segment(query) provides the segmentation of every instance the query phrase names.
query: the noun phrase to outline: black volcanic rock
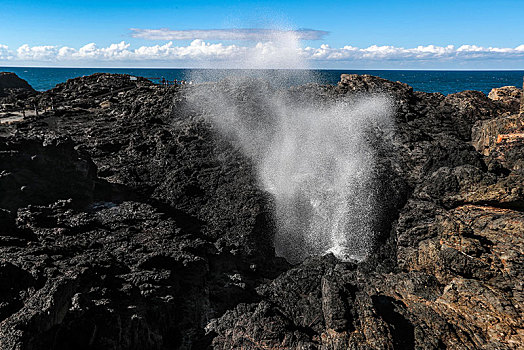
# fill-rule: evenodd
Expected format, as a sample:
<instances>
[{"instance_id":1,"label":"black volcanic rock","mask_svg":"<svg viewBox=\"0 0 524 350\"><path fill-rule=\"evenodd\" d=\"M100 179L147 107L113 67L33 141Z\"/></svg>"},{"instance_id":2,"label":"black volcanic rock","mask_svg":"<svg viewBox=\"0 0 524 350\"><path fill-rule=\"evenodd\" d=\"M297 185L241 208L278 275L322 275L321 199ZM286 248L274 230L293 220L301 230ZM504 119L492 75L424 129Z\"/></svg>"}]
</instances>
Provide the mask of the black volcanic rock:
<instances>
[{"instance_id":1,"label":"black volcanic rock","mask_svg":"<svg viewBox=\"0 0 524 350\"><path fill-rule=\"evenodd\" d=\"M93 107L99 107L102 102L113 102L118 95L120 93L142 86L152 86L153 82L141 77L134 77L124 74L95 73L93 75L71 79L57 85L40 97L39 102L42 105L56 105L65 104L70 107L88 108Z\"/></svg>"},{"instance_id":2,"label":"black volcanic rock","mask_svg":"<svg viewBox=\"0 0 524 350\"><path fill-rule=\"evenodd\" d=\"M282 92L291 100L303 103L326 103L340 99L350 103L369 93L392 97L395 106L394 128L378 133L371 130L368 138L377 160L376 172L382 186L376 190L382 201L377 207L375 244L368 258L359 264L339 261L332 255L312 257L293 267L273 254L273 199L259 188L252 163L232 143L222 138L188 99L194 86L163 87L122 75L98 74L74 79L33 97L33 102L55 106L37 119L0 127L0 192L0 344L2 349L199 349L203 348L378 349L517 349L522 342L523 266L524 198L521 143L495 143L500 130L515 133L514 107L470 91L445 96L414 91L410 86L370 76L344 75L337 87L309 85ZM239 99L264 99L251 84L237 89L223 90ZM260 109L254 117L263 120L270 111ZM262 93L278 93L268 88Z\"/></svg>"},{"instance_id":3,"label":"black volcanic rock","mask_svg":"<svg viewBox=\"0 0 524 350\"><path fill-rule=\"evenodd\" d=\"M258 304L241 305L208 325L208 332L215 335L213 346L218 349L227 348L257 349L261 346L279 348L379 349L440 348L516 348L521 341L521 318L522 294L519 282L524 271L523 262L518 256L523 247L521 203L519 185L512 192L507 186L523 180L517 171L506 177L488 172L483 158L468 142L473 124L512 112L510 106L495 103L480 93L466 92L447 96L415 92L404 85L369 76L346 75L335 89L353 99L369 92L393 96L397 107L393 151L378 152L380 162L391 163L387 168L398 185L390 181L390 191L405 188L404 197L408 202L396 202L404 208L391 217L392 231L377 235L377 246L367 261L357 266L338 262L331 257L314 258L295 267L272 282L256 289L262 299ZM499 270L500 263L507 267Z\"/></svg>"},{"instance_id":4,"label":"black volcanic rock","mask_svg":"<svg viewBox=\"0 0 524 350\"><path fill-rule=\"evenodd\" d=\"M0 72L0 107L7 110L12 109L12 106L17 106L17 108L22 108L24 105L26 100L31 97L37 94L35 90L30 86L28 82L23 79L19 78L15 73L9 72Z\"/></svg>"},{"instance_id":5,"label":"black volcanic rock","mask_svg":"<svg viewBox=\"0 0 524 350\"><path fill-rule=\"evenodd\" d=\"M94 191L96 172L95 165L88 156L82 156L74 149L74 145L70 138L50 137L43 139L24 139L0 138L0 191L3 195L0 199L0 207L14 212L18 209L30 205L40 205L54 202L59 199L73 198L81 205L86 205L93 200L92 195Z\"/></svg>"},{"instance_id":6,"label":"black volcanic rock","mask_svg":"<svg viewBox=\"0 0 524 350\"><path fill-rule=\"evenodd\" d=\"M0 90L3 89L24 89L32 91L34 91L34 90L29 84L26 80L19 78L15 73L9 72L0 72Z\"/></svg>"},{"instance_id":7,"label":"black volcanic rock","mask_svg":"<svg viewBox=\"0 0 524 350\"><path fill-rule=\"evenodd\" d=\"M256 187L250 163L228 144L216 141L203 121L171 120L175 89L165 89L146 82L141 86L127 84L129 77L115 76L116 85L125 87L110 109L97 108L90 111L75 107L66 107L79 98L66 86L63 94L52 90L41 95L42 100L53 97L56 109L42 115L40 120L23 122L13 126L4 126L7 137L2 139L2 174L0 192L0 219L10 226L2 228L0 253L3 260L13 264L6 267L10 274L29 274L34 280L33 284L3 293L1 338L3 348L21 347L38 349L87 348L198 348L211 342L203 333L206 323L241 302L251 302L256 299L255 286L277 275L289 265L273 256L270 199ZM104 84L111 76L78 78L72 85L87 91L92 84ZM30 196L21 196L31 188ZM97 107L91 97L89 105Z\"/></svg>"}]
</instances>

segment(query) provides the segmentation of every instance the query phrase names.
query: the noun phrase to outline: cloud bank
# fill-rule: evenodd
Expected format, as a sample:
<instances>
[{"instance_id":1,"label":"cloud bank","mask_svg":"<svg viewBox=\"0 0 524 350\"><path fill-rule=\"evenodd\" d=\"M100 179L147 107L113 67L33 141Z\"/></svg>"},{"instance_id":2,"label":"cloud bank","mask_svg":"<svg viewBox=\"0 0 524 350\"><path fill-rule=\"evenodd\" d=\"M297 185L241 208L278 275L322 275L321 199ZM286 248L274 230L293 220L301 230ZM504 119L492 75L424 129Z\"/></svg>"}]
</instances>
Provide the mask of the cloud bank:
<instances>
[{"instance_id":1,"label":"cloud bank","mask_svg":"<svg viewBox=\"0 0 524 350\"><path fill-rule=\"evenodd\" d=\"M185 46L176 45L171 41L162 45L143 46L133 49L130 44L123 41L104 47L99 47L93 42L79 48L63 46L30 46L26 44L14 50L0 43L0 64L10 64L23 63L63 65L111 63L117 65L145 63L158 64L184 65L188 67L204 66L215 67L217 64L222 67L245 68L242 64L247 58L260 58L261 65L254 68L303 68L294 66L293 60L285 60L293 55L302 61L321 64L333 62L363 63L392 62L445 62L454 63L458 62L499 61L524 63L524 44L513 48L484 47L473 45L464 45L457 47L452 45L444 46L429 45L410 48L372 45L366 48L347 46L336 48L325 44L318 47L309 47L291 46L287 40L259 42L252 46L217 43L211 43L197 39ZM288 66L277 66L280 61L291 62Z\"/></svg>"},{"instance_id":2,"label":"cloud bank","mask_svg":"<svg viewBox=\"0 0 524 350\"><path fill-rule=\"evenodd\" d=\"M250 41L270 41L281 36L292 36L298 40L322 40L329 32L310 29L288 30L264 29L256 29L252 28L242 29L223 29L201 30L171 30L167 28L157 29L142 29L132 28L132 37L150 40L193 40L197 39L204 40L227 40Z\"/></svg>"}]
</instances>

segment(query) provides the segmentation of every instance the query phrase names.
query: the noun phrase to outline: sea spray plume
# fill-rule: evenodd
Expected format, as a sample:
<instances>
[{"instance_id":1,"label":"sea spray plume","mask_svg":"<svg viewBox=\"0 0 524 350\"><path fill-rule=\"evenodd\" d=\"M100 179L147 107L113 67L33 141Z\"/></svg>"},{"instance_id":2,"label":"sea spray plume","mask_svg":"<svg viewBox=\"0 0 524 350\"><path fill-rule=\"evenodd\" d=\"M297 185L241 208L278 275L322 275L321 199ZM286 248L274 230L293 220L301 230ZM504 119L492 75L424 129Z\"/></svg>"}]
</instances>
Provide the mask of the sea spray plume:
<instances>
[{"instance_id":1,"label":"sea spray plume","mask_svg":"<svg viewBox=\"0 0 524 350\"><path fill-rule=\"evenodd\" d=\"M258 42L254 50L247 52L242 68L255 69L300 69L305 70L309 68L306 60L300 56L300 37L296 32L290 31L274 31L272 35L267 42Z\"/></svg>"},{"instance_id":2,"label":"sea spray plume","mask_svg":"<svg viewBox=\"0 0 524 350\"><path fill-rule=\"evenodd\" d=\"M260 167L260 177L265 188L274 195L276 203L278 230L275 243L277 253L295 262L303 260L306 256L322 254L328 251L344 259L362 260L371 248L375 224L379 217L377 191L378 186L375 168L374 151L369 142L368 138L375 128L389 127L390 106L386 99L379 97L367 97L353 104L340 101L324 105L296 105L286 104L268 153L262 160Z\"/></svg>"},{"instance_id":3,"label":"sea spray plume","mask_svg":"<svg viewBox=\"0 0 524 350\"><path fill-rule=\"evenodd\" d=\"M309 256L331 252L343 259L362 260L371 248L376 223L380 215L377 194L379 185L375 165L374 151L369 138L379 130L390 129L391 105L386 97L372 96L327 102L320 99L307 99L307 103L298 100L291 94L272 88L269 83L262 80L242 78L226 79L217 84L204 84L193 89L189 98L192 103L201 107L205 116L223 136L234 142L255 164L261 186L273 196L275 202L277 230L275 240L275 248L278 255L286 257L290 262L298 262Z\"/></svg>"},{"instance_id":4,"label":"sea spray plume","mask_svg":"<svg viewBox=\"0 0 524 350\"><path fill-rule=\"evenodd\" d=\"M232 60L226 65L220 64L221 67L233 68L226 77L221 74L222 70L216 70L212 69L201 72L197 70L193 71L188 79L195 82L210 81L216 81L221 79L233 77L240 78L261 78L267 80L272 86L279 87L288 87L295 84L299 81L303 83L317 81L318 75L313 71L311 71L305 55L301 48L301 40L304 38L300 31L283 25L277 26L267 24L271 29L267 31L265 36L258 42L247 50L242 51Z\"/></svg>"},{"instance_id":5,"label":"sea spray plume","mask_svg":"<svg viewBox=\"0 0 524 350\"><path fill-rule=\"evenodd\" d=\"M257 74L254 79L251 71L238 71L237 75L215 84L202 84L191 90L189 102L203 111L205 117L213 124L220 134L239 146L243 153L252 159L256 167L261 186L274 197L277 229L274 243L277 254L285 257L291 262L298 262L309 256L331 252L343 259L363 259L371 249L375 226L379 226L381 207L378 202L378 176L375 167L374 150L369 140L378 130L390 128L391 105L385 97L369 96L348 100L323 99L317 96L300 101L291 93L282 89L287 87L289 68L297 69L311 81L315 81L315 77L299 53L299 39L290 32L272 37L265 43L257 43L256 50L247 52L240 68L280 68L277 75L269 73L266 77Z\"/></svg>"}]
</instances>

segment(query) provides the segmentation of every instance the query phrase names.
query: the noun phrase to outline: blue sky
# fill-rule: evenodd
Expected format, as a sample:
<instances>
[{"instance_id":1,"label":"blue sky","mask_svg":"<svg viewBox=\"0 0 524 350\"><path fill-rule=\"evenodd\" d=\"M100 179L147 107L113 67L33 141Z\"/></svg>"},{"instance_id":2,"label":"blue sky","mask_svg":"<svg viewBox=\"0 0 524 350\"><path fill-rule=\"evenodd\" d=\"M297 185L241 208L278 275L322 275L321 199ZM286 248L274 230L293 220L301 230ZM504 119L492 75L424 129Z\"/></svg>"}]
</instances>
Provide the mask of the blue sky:
<instances>
[{"instance_id":1,"label":"blue sky","mask_svg":"<svg viewBox=\"0 0 524 350\"><path fill-rule=\"evenodd\" d=\"M285 56L297 54L308 66L326 68L394 68L479 69L524 69L524 0L392 1L378 0L312 1L161 1L155 0L143 1L58 1L0 0L0 65L55 66L114 66L129 67L138 66L163 67L226 66L246 61L245 57L267 55L261 62L273 65ZM252 37L238 41L238 34L247 29ZM297 29L310 29L312 34L304 39ZM270 30L269 36L257 34L259 30ZM299 59L289 61L291 69Z\"/></svg>"}]
</instances>

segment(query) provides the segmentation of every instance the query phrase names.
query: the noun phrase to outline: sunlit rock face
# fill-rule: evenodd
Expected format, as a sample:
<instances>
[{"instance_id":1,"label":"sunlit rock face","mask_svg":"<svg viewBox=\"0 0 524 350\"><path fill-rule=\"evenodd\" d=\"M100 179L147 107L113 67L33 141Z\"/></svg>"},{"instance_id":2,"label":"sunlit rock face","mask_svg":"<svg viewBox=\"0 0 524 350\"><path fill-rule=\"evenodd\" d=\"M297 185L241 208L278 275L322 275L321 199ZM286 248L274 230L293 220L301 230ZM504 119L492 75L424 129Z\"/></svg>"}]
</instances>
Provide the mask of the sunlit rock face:
<instances>
[{"instance_id":1,"label":"sunlit rock face","mask_svg":"<svg viewBox=\"0 0 524 350\"><path fill-rule=\"evenodd\" d=\"M514 113L518 113L520 106L521 97L522 93L522 89L520 89L514 86L506 86L498 88L493 88L488 95L489 98L495 101L499 101L503 103L509 107Z\"/></svg>"}]
</instances>

